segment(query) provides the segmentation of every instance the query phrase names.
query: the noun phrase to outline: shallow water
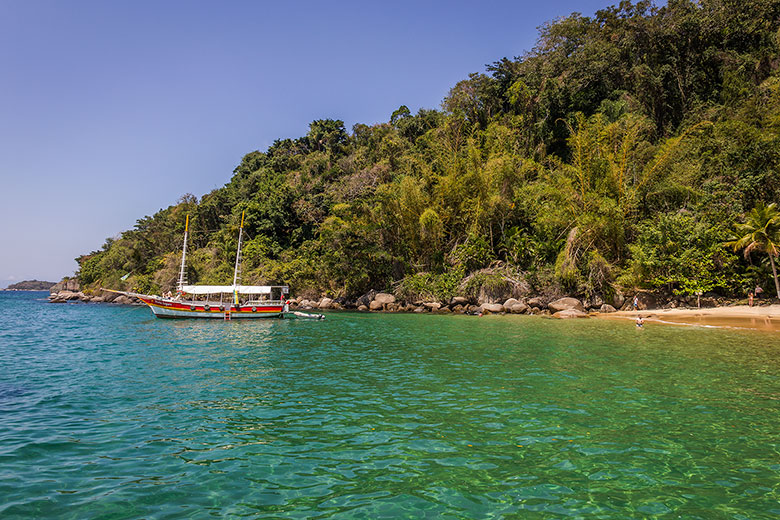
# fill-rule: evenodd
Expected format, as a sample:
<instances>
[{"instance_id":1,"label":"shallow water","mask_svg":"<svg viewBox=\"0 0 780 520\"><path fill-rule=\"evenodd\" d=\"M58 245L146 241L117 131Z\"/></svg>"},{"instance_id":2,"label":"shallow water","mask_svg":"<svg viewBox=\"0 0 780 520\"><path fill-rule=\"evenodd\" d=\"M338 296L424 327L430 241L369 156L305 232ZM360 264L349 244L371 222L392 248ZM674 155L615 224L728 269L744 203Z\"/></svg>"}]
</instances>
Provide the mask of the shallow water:
<instances>
[{"instance_id":1,"label":"shallow water","mask_svg":"<svg viewBox=\"0 0 780 520\"><path fill-rule=\"evenodd\" d=\"M646 323L644 331L616 320L552 320L525 316L487 317L330 313L325 321L238 321L156 320L146 308L77 304L47 304L44 293L0 293L0 518L168 518L172 517L397 518L777 518L780 481L780 337L772 333Z\"/></svg>"}]
</instances>

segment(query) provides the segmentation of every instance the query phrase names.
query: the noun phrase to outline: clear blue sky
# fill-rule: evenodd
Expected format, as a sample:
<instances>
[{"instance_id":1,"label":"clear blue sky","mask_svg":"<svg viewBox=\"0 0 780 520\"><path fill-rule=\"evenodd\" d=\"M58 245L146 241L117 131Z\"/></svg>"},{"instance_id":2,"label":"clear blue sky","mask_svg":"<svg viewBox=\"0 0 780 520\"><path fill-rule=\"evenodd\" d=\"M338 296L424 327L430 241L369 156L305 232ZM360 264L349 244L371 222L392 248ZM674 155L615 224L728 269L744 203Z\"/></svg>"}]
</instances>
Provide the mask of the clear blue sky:
<instances>
[{"instance_id":1,"label":"clear blue sky","mask_svg":"<svg viewBox=\"0 0 780 520\"><path fill-rule=\"evenodd\" d=\"M303 136L314 118L343 119L347 125L384 122L403 103L415 112L420 108L437 108L449 89L471 72L483 72L485 64L529 50L537 39L537 25L575 11L588 15L615 2L596 0L537 2L518 1L272 2L250 1L86 1L0 0L0 287L24 279L57 280L76 271L75 256L100 248L105 239L132 227L137 219L170 205L186 192L200 196L226 183L245 152L265 149L277 138Z\"/></svg>"}]
</instances>

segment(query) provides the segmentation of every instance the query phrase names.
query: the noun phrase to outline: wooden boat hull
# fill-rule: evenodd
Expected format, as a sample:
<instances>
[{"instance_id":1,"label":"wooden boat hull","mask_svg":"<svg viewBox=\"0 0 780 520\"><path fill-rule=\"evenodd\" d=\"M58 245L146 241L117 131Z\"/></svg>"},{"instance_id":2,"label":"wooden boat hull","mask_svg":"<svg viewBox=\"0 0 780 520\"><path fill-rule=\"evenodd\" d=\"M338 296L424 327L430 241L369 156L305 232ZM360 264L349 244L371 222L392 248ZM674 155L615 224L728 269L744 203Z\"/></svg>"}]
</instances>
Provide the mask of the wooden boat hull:
<instances>
[{"instance_id":1,"label":"wooden boat hull","mask_svg":"<svg viewBox=\"0 0 780 520\"><path fill-rule=\"evenodd\" d=\"M148 306L156 317L161 318L247 319L274 318L283 318L285 311L285 306L279 302L245 304L239 306L201 302L194 302L180 301L143 295L135 295Z\"/></svg>"}]
</instances>

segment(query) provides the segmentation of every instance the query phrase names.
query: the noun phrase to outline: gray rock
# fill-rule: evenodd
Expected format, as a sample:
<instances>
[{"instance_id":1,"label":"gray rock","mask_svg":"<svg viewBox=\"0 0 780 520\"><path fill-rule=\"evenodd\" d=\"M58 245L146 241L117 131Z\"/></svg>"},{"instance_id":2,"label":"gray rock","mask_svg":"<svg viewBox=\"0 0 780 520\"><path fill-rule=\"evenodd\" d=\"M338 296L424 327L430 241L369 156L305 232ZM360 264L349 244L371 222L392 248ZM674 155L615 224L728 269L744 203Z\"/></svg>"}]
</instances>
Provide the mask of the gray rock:
<instances>
[{"instance_id":1,"label":"gray rock","mask_svg":"<svg viewBox=\"0 0 780 520\"><path fill-rule=\"evenodd\" d=\"M377 293L373 300L380 303L384 305L397 302L394 295L387 293Z\"/></svg>"},{"instance_id":2,"label":"gray rock","mask_svg":"<svg viewBox=\"0 0 780 520\"><path fill-rule=\"evenodd\" d=\"M459 305L463 305L468 303L468 298L460 296L457 296L452 298L452 304Z\"/></svg>"},{"instance_id":3,"label":"gray rock","mask_svg":"<svg viewBox=\"0 0 780 520\"><path fill-rule=\"evenodd\" d=\"M423 304L424 307L431 310L432 311L436 311L440 309L442 305L438 302L427 302Z\"/></svg>"},{"instance_id":4,"label":"gray rock","mask_svg":"<svg viewBox=\"0 0 780 520\"><path fill-rule=\"evenodd\" d=\"M382 310L383 306L384 305L380 302L375 300L369 303L369 309L373 311L377 311Z\"/></svg>"},{"instance_id":5,"label":"gray rock","mask_svg":"<svg viewBox=\"0 0 780 520\"><path fill-rule=\"evenodd\" d=\"M374 299L374 298L377 293L375 290L370 290L369 292L360 297L356 301L357 306L363 305L368 306Z\"/></svg>"},{"instance_id":6,"label":"gray rock","mask_svg":"<svg viewBox=\"0 0 780 520\"><path fill-rule=\"evenodd\" d=\"M502 304L494 303L485 303L479 306L479 310L484 313L499 313L504 312L504 307Z\"/></svg>"},{"instance_id":7,"label":"gray rock","mask_svg":"<svg viewBox=\"0 0 780 520\"><path fill-rule=\"evenodd\" d=\"M323 309L331 309L333 305L333 301L331 298L323 297L318 304L318 308Z\"/></svg>"},{"instance_id":8,"label":"gray rock","mask_svg":"<svg viewBox=\"0 0 780 520\"><path fill-rule=\"evenodd\" d=\"M612 305L606 304L604 304L599 308L599 312L604 313L611 313L616 312L616 310Z\"/></svg>"},{"instance_id":9,"label":"gray rock","mask_svg":"<svg viewBox=\"0 0 780 520\"><path fill-rule=\"evenodd\" d=\"M549 310L553 313L566 310L573 309L584 312L584 307L581 302L577 299L568 297L564 297L549 303L548 306Z\"/></svg>"},{"instance_id":10,"label":"gray rock","mask_svg":"<svg viewBox=\"0 0 780 520\"><path fill-rule=\"evenodd\" d=\"M369 308L365 305L359 305L357 309L358 311L362 311L364 312L369 310Z\"/></svg>"},{"instance_id":11,"label":"gray rock","mask_svg":"<svg viewBox=\"0 0 780 520\"><path fill-rule=\"evenodd\" d=\"M422 313L426 311L425 307L417 307L415 308L414 308L413 312L418 313Z\"/></svg>"},{"instance_id":12,"label":"gray rock","mask_svg":"<svg viewBox=\"0 0 780 520\"><path fill-rule=\"evenodd\" d=\"M527 306L539 309L543 309L547 307L547 306L543 300L539 297L534 297L527 300Z\"/></svg>"},{"instance_id":13,"label":"gray rock","mask_svg":"<svg viewBox=\"0 0 780 520\"><path fill-rule=\"evenodd\" d=\"M513 298L508 298L503 304L506 310L507 309L511 309L513 305L514 305L520 302L517 299Z\"/></svg>"},{"instance_id":14,"label":"gray rock","mask_svg":"<svg viewBox=\"0 0 780 520\"><path fill-rule=\"evenodd\" d=\"M529 306L521 302L517 302L510 307L505 306L508 312L515 314L522 314L529 310Z\"/></svg>"}]
</instances>

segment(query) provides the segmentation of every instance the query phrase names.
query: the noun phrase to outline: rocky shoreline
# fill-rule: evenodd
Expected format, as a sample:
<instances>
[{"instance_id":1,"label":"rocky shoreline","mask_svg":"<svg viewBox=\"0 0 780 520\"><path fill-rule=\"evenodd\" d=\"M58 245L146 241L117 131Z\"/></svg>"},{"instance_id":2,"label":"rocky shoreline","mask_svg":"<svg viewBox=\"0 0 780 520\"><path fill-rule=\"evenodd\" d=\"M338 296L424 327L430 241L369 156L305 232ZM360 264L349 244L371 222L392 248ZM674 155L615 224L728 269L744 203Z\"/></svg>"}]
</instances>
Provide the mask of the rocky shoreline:
<instances>
[{"instance_id":1,"label":"rocky shoreline","mask_svg":"<svg viewBox=\"0 0 780 520\"><path fill-rule=\"evenodd\" d=\"M66 303L71 302L94 303L108 303L128 305L144 305L141 301L136 298L100 289L96 291L87 289L82 291L78 280L74 278L63 280L52 287L48 298L51 303Z\"/></svg>"},{"instance_id":2,"label":"rocky shoreline","mask_svg":"<svg viewBox=\"0 0 780 520\"><path fill-rule=\"evenodd\" d=\"M481 295L477 298L456 296L447 301L407 301L385 292L370 291L356 299L321 297L314 299L299 297L289 300L291 310L354 310L364 312L391 312L482 315L501 314L543 315L558 318L586 318L597 313L604 314L634 310L632 301L618 292L607 303L599 296L586 301L568 296L558 297L540 296L503 298L499 300ZM51 288L49 301L53 303L81 302L86 303L107 303L127 305L144 305L136 298L101 289L97 290L82 289L76 278L61 281ZM637 293L638 310L645 311L667 309L687 309L710 308L745 304L741 300L722 298L712 295L685 297L673 297L664 300L651 293ZM768 298L763 304L772 303Z\"/></svg>"}]
</instances>

